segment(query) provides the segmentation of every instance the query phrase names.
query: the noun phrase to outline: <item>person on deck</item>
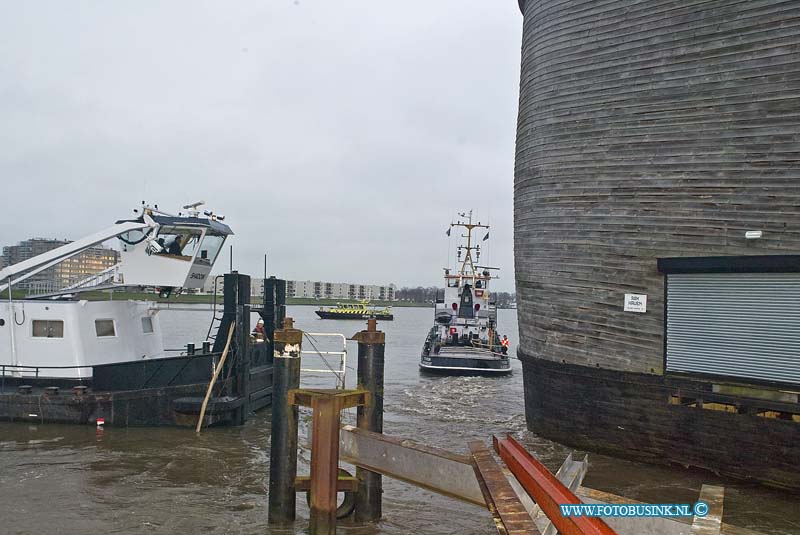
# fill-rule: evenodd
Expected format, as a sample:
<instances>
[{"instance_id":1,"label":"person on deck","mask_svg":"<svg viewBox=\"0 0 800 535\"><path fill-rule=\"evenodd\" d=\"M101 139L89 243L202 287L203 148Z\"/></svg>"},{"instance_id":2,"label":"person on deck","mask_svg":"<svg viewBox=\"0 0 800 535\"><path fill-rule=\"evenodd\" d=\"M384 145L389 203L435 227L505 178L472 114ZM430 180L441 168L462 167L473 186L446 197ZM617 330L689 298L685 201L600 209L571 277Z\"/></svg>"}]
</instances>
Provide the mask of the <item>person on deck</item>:
<instances>
[{"instance_id":1,"label":"person on deck","mask_svg":"<svg viewBox=\"0 0 800 535\"><path fill-rule=\"evenodd\" d=\"M168 246L167 249L167 254L174 255L181 255L181 248L182 250L181 241L181 235L176 235Z\"/></svg>"},{"instance_id":2,"label":"person on deck","mask_svg":"<svg viewBox=\"0 0 800 535\"><path fill-rule=\"evenodd\" d=\"M507 337L507 335L504 335L502 340L501 341L501 348L502 354L507 355L510 342L509 341Z\"/></svg>"}]
</instances>

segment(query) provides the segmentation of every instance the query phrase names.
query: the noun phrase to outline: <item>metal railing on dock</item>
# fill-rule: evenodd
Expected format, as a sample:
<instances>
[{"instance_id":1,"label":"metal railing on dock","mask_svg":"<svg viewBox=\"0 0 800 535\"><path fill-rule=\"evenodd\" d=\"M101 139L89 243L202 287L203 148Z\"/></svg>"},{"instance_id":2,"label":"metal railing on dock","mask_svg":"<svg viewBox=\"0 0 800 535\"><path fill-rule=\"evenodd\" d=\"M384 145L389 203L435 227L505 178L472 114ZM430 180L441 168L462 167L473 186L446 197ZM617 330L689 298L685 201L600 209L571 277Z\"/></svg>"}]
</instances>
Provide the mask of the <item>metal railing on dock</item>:
<instances>
[{"instance_id":1,"label":"metal railing on dock","mask_svg":"<svg viewBox=\"0 0 800 535\"><path fill-rule=\"evenodd\" d=\"M317 333L303 332L303 338L311 344L313 350L300 350L300 356L316 356L321 358L327 369L301 367L301 372L309 373L334 374L336 377L336 382L337 388L341 389L345 388L346 374L347 343L346 338L343 334L335 333ZM340 340L342 349L338 351L322 350L318 348L317 344L320 338L324 339L329 338ZM331 356L338 357L338 369L333 367L327 360L326 356Z\"/></svg>"}]
</instances>

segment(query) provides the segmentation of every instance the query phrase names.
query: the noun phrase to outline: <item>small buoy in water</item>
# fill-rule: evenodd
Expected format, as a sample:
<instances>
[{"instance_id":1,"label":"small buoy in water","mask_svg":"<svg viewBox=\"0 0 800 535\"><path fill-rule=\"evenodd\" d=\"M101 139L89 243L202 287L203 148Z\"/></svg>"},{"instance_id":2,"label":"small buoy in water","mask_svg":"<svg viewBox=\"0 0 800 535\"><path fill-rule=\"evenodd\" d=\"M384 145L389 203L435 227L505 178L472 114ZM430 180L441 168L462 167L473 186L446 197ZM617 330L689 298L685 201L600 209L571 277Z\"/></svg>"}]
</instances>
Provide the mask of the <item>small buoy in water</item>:
<instances>
[{"instance_id":1,"label":"small buoy in water","mask_svg":"<svg viewBox=\"0 0 800 535\"><path fill-rule=\"evenodd\" d=\"M104 418L97 418L96 423L97 427L101 427L103 426L105 422Z\"/></svg>"}]
</instances>

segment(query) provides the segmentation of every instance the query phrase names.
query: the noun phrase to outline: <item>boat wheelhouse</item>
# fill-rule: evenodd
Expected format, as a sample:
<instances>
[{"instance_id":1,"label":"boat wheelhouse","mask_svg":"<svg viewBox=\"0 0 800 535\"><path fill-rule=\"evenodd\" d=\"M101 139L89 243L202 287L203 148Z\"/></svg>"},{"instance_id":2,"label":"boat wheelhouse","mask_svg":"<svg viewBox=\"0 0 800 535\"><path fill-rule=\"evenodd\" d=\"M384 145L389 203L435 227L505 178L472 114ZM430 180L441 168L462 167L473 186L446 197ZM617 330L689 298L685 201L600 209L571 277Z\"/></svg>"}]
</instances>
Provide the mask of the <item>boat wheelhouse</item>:
<instances>
[{"instance_id":1,"label":"boat wheelhouse","mask_svg":"<svg viewBox=\"0 0 800 535\"><path fill-rule=\"evenodd\" d=\"M497 268L476 265L481 255L480 245L473 245L473 230L485 228L487 240L490 226L472 222L472 211L460 214L467 222L451 223L448 236L454 228L465 229L467 233L459 237L466 240L466 244L458 246L457 251L459 266L455 273L445 267L445 288L437 294L434 310L434 323L425 340L419 366L422 371L455 375L484 374L491 375L511 373L511 368L507 353L508 347L507 338L500 339L497 329L497 310L493 295L489 289L491 280L497 278L490 273Z\"/></svg>"},{"instance_id":2,"label":"boat wheelhouse","mask_svg":"<svg viewBox=\"0 0 800 535\"><path fill-rule=\"evenodd\" d=\"M136 218L119 221L107 229L6 268L0 271L0 293L8 290L8 299L0 302L0 375L6 377L46 380L55 378L81 381L90 378L93 365L97 365L165 357L156 303L128 300L89 301L79 298L83 292L127 288L156 288L162 297L190 288L202 288L231 229L220 220L224 218L207 211L202 216L196 209L201 203L185 206L187 214L172 215L145 205L135 210ZM11 291L15 285L40 272L99 244L115 238L121 241L121 261L112 267L58 291L14 300Z\"/></svg>"}]
</instances>

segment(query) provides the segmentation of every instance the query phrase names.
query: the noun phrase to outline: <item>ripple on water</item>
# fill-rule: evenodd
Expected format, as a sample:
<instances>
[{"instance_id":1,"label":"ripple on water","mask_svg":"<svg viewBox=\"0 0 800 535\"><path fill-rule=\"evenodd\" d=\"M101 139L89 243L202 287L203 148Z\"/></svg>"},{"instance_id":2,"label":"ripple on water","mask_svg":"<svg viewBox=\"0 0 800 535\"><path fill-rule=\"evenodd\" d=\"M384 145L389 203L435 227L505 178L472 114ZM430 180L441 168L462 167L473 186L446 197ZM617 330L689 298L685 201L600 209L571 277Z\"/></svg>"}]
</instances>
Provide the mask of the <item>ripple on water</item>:
<instances>
[{"instance_id":1,"label":"ripple on water","mask_svg":"<svg viewBox=\"0 0 800 535\"><path fill-rule=\"evenodd\" d=\"M269 471L270 415L266 412L253 416L244 427L209 429L197 436L192 429L151 428L109 429L98 433L93 427L0 424L0 486L10 499L0 500L3 533L50 533L56 527L65 533L171 534L178 533L298 535L307 531L308 509L302 496L298 500L298 523L289 531L267 528L267 475ZM518 361L511 361L515 373L507 377L428 377L418 372L419 349L431 322L431 309L396 309L396 321L382 324L387 333L385 407L385 433L463 453L469 440L489 441L492 434L512 433L552 469L559 467L570 448L543 439L525 429L522 377ZM356 527L344 522L339 531L351 535L486 535L494 531L488 511L384 478L384 520L376 526ZM709 474L696 475L666 467L653 467L592 455L588 479L595 486L645 500L665 502L695 494L701 483L710 481ZM771 535L800 534L795 501L778 492L726 483L726 516ZM210 316L208 309L192 312L162 311L161 315L168 348L204 338ZM341 331L348 336L361 327L354 323L317 321L313 307L289 307L299 327L314 331ZM311 413L302 412L299 473L308 473L310 454L306 445ZM516 346L515 312L500 310L500 321ZM348 411L343 419L353 422L355 411ZM355 373L349 371L348 384L355 383Z\"/></svg>"}]
</instances>

